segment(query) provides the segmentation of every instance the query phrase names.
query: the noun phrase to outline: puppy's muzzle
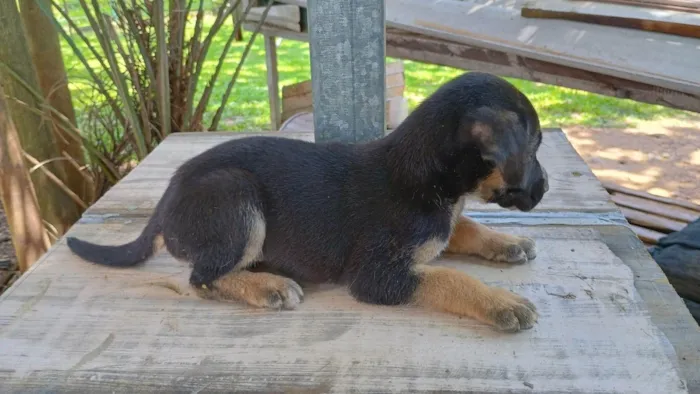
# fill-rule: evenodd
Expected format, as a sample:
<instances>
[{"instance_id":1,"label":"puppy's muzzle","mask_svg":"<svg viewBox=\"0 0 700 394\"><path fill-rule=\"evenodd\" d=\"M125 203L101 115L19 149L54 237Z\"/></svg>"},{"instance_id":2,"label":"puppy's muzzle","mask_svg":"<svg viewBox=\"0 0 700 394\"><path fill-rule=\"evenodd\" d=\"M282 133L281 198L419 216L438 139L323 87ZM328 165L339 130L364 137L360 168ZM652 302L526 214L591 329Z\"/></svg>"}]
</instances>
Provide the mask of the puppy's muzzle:
<instances>
[{"instance_id":1,"label":"puppy's muzzle","mask_svg":"<svg viewBox=\"0 0 700 394\"><path fill-rule=\"evenodd\" d=\"M493 202L497 203L501 207L510 209L514 208L523 212L527 212L535 208L541 201L545 193L549 190L548 177L546 172L543 168L541 174L537 179L525 188L519 187L509 187L502 191L496 192L493 197Z\"/></svg>"}]
</instances>

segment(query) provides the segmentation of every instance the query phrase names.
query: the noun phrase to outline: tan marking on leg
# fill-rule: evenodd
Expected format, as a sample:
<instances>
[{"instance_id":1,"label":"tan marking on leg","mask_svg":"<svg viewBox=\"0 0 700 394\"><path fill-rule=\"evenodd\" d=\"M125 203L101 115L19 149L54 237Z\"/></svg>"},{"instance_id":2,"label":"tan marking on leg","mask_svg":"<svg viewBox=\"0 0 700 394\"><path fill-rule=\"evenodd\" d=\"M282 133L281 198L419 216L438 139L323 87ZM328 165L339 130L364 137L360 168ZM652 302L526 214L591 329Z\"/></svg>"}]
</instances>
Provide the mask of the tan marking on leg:
<instances>
[{"instance_id":1,"label":"tan marking on leg","mask_svg":"<svg viewBox=\"0 0 700 394\"><path fill-rule=\"evenodd\" d=\"M452 268L422 265L414 267L420 278L420 282L414 297L414 303L425 308L473 318L490 325L502 331L513 332L531 328L537 320L536 307L527 299L504 289L489 287L481 281Z\"/></svg>"},{"instance_id":2,"label":"tan marking on leg","mask_svg":"<svg viewBox=\"0 0 700 394\"><path fill-rule=\"evenodd\" d=\"M197 289L198 293L202 298L229 301L244 302L251 306L260 308L281 309L295 309L303 299L303 290L296 282L291 279L281 276L264 272L237 271L228 274L214 281L212 289Z\"/></svg>"},{"instance_id":3,"label":"tan marking on leg","mask_svg":"<svg viewBox=\"0 0 700 394\"><path fill-rule=\"evenodd\" d=\"M440 255L447 245L447 242L441 241L437 239L432 239L417 247L414 251L413 256L413 260L414 264L425 264L430 262Z\"/></svg>"},{"instance_id":4,"label":"tan marking on leg","mask_svg":"<svg viewBox=\"0 0 700 394\"><path fill-rule=\"evenodd\" d=\"M476 222L469 218L461 216L458 220L450 239L446 250L450 253L465 254L474 254L490 260L507 262L512 263L522 263L528 260L536 257L536 250L535 243L532 239L524 237L520 237L495 231L480 223Z\"/></svg>"},{"instance_id":5,"label":"tan marking on leg","mask_svg":"<svg viewBox=\"0 0 700 394\"><path fill-rule=\"evenodd\" d=\"M263 215L258 209L250 207L247 212L244 213L248 221L248 226L250 231L247 244L241 259L236 265L234 269L236 271L243 270L262 258L262 248L265 240L266 232L266 223Z\"/></svg>"},{"instance_id":6,"label":"tan marking on leg","mask_svg":"<svg viewBox=\"0 0 700 394\"><path fill-rule=\"evenodd\" d=\"M413 255L413 260L414 264L423 264L431 262L443 252L447 246L447 242L436 239L431 239L426 242L415 249ZM461 197L456 203L453 208L451 220L451 232L458 221L466 201L466 197Z\"/></svg>"},{"instance_id":7,"label":"tan marking on leg","mask_svg":"<svg viewBox=\"0 0 700 394\"><path fill-rule=\"evenodd\" d=\"M156 252L165 246L164 238L163 238L162 234L158 234L155 238L153 242L153 248L154 252Z\"/></svg>"}]
</instances>

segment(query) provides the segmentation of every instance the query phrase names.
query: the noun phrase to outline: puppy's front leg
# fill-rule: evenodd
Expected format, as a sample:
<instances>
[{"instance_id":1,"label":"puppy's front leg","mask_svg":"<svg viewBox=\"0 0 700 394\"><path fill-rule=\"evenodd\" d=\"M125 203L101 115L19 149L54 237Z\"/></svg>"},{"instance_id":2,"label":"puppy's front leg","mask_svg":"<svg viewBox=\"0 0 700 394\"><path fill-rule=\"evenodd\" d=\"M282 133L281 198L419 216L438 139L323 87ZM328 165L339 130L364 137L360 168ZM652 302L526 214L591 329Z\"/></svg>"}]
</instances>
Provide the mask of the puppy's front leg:
<instances>
[{"instance_id":1,"label":"puppy's front leg","mask_svg":"<svg viewBox=\"0 0 700 394\"><path fill-rule=\"evenodd\" d=\"M460 215L450 239L446 251L450 253L465 254L474 254L493 261L500 261L517 264L523 263L536 257L536 251L535 242L529 238L510 235L493 230L486 226Z\"/></svg>"},{"instance_id":2,"label":"puppy's front leg","mask_svg":"<svg viewBox=\"0 0 700 394\"><path fill-rule=\"evenodd\" d=\"M378 253L370 253L376 258L364 260L350 280L349 290L357 300L373 304L388 305L416 305L424 308L473 318L490 325L502 331L513 332L531 328L537 320L536 307L526 299L503 289L489 287L482 282L455 269L419 264L404 255L399 255L392 258L381 258L389 254Z\"/></svg>"},{"instance_id":3,"label":"puppy's front leg","mask_svg":"<svg viewBox=\"0 0 700 394\"><path fill-rule=\"evenodd\" d=\"M535 305L525 298L504 289L490 287L478 280L452 268L423 265L418 265L414 268L419 278L417 287L413 298L415 303L423 307L459 315L471 317L488 324L502 331L513 332L531 328L538 319Z\"/></svg>"}]
</instances>

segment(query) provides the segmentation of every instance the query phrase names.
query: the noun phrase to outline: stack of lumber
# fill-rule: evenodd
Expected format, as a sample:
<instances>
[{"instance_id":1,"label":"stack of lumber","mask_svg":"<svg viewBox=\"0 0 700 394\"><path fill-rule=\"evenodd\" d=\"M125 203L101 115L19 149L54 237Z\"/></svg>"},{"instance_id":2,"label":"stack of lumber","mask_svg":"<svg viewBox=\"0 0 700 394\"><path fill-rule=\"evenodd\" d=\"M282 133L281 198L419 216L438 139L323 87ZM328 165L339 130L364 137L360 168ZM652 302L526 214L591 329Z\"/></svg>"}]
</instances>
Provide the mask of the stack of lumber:
<instances>
[{"instance_id":1,"label":"stack of lumber","mask_svg":"<svg viewBox=\"0 0 700 394\"><path fill-rule=\"evenodd\" d=\"M394 129L405 119L408 114L408 103L404 96L405 84L405 80L403 62L398 61L386 64L386 124L388 129ZM302 82L282 87L282 114L281 119L283 123L297 113L313 113L312 83L310 79Z\"/></svg>"},{"instance_id":2,"label":"stack of lumber","mask_svg":"<svg viewBox=\"0 0 700 394\"><path fill-rule=\"evenodd\" d=\"M593 2L632 5L642 6L652 8L668 10L695 12L700 13L700 1L694 0L592 0ZM578 1L588 1L586 0L575 0Z\"/></svg>"},{"instance_id":3,"label":"stack of lumber","mask_svg":"<svg viewBox=\"0 0 700 394\"><path fill-rule=\"evenodd\" d=\"M700 60L700 38L666 34L655 31L646 31L592 23L581 23L549 18L527 18L522 15L522 8L528 0L502 1L464 0L385 0L388 56L476 71L485 71L504 76L524 79L675 108L696 112L700 112L700 73L696 72ZM309 40L305 18L307 0L277 0L277 2L301 7L302 33L264 26L263 34L305 41ZM686 3L685 10L698 2L675 0L674 4ZM247 22L245 29L254 30L254 24ZM656 9L659 14L668 13L669 9ZM581 4L593 4L592 2L574 1Z\"/></svg>"},{"instance_id":4,"label":"stack of lumber","mask_svg":"<svg viewBox=\"0 0 700 394\"><path fill-rule=\"evenodd\" d=\"M700 216L700 206L687 202L658 196L608 183L603 182L603 185L611 195L611 199L619 208L632 226L634 231L649 249L652 256L666 276L676 292L681 297L692 316L700 325L700 251L696 248L700 240L688 242L698 230L698 224L697 220ZM659 244L659 240L668 234L683 230L685 231L674 235ZM685 240L677 238L680 234Z\"/></svg>"},{"instance_id":5,"label":"stack of lumber","mask_svg":"<svg viewBox=\"0 0 700 394\"><path fill-rule=\"evenodd\" d=\"M687 202L655 195L623 187L615 184L603 182L603 185L611 195L611 199L619 208L639 238L647 245L655 245L659 239L669 233L681 230L700 216L700 206Z\"/></svg>"},{"instance_id":6,"label":"stack of lumber","mask_svg":"<svg viewBox=\"0 0 700 394\"><path fill-rule=\"evenodd\" d=\"M569 0L535 0L527 2L522 8L521 16L529 18L560 19L595 24L650 31L687 37L700 38L700 2L694 3L677 1L671 3L686 3L688 4L665 5L658 2L640 1L591 1Z\"/></svg>"}]
</instances>

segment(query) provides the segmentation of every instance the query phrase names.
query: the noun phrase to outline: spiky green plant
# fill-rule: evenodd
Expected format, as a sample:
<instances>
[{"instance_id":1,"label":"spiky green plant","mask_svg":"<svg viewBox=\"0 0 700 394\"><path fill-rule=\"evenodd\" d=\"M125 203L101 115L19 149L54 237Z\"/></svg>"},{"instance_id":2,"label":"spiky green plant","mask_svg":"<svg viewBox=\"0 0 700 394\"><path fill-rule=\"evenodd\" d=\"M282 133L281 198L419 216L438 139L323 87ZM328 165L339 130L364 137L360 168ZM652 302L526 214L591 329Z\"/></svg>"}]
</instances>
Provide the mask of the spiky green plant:
<instances>
[{"instance_id":1,"label":"spiky green plant","mask_svg":"<svg viewBox=\"0 0 700 394\"><path fill-rule=\"evenodd\" d=\"M97 190L92 194L97 198L128 172L134 163L142 159L171 132L216 130L248 53L273 2L267 2L260 22L250 35L234 70L222 67L228 58L231 45L252 7L253 1L243 10L235 12L241 5L241 0L79 0L78 12L68 12L60 0L52 0L53 12L44 11L54 17L55 26L84 69L85 82L93 87L88 103L79 115L79 128L65 121L60 126L85 144L88 166L85 170ZM226 42L218 57L217 67L202 89L198 89L203 67L207 58L211 59L212 42L215 38ZM221 83L227 84L224 96L211 116L207 111L214 88ZM206 13L213 13L214 20L205 31L203 21ZM219 36L225 23L233 23L234 29L225 29L224 37ZM90 29L81 28L81 20L87 20ZM209 125L203 125L205 116L212 119ZM46 105L42 110L53 113Z\"/></svg>"}]
</instances>

